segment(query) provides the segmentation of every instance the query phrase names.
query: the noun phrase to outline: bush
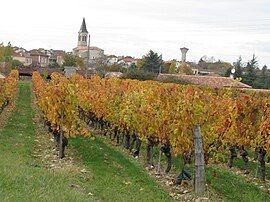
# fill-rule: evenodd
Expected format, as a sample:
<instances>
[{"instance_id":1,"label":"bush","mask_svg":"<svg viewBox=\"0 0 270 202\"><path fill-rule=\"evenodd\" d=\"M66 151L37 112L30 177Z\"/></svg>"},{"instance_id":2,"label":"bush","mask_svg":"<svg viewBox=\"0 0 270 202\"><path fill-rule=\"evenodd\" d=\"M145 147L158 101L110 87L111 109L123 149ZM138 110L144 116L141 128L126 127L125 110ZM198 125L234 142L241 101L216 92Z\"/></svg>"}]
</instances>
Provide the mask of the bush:
<instances>
[{"instance_id":1,"label":"bush","mask_svg":"<svg viewBox=\"0 0 270 202\"><path fill-rule=\"evenodd\" d=\"M126 79L130 79L143 80L141 81L146 80L152 80L156 79L157 75L157 74L151 72L147 72L142 70L134 69L128 69L127 72L124 73L122 78Z\"/></svg>"},{"instance_id":2,"label":"bush","mask_svg":"<svg viewBox=\"0 0 270 202\"><path fill-rule=\"evenodd\" d=\"M189 82L181 78L174 76L168 76L167 78L163 79L158 79L158 81L165 83L173 83L185 85L186 84L190 84Z\"/></svg>"},{"instance_id":3,"label":"bush","mask_svg":"<svg viewBox=\"0 0 270 202\"><path fill-rule=\"evenodd\" d=\"M114 64L110 65L106 65L104 66L104 70L107 72L122 72L122 73L126 71L126 68L122 67L124 66L120 64Z\"/></svg>"}]
</instances>

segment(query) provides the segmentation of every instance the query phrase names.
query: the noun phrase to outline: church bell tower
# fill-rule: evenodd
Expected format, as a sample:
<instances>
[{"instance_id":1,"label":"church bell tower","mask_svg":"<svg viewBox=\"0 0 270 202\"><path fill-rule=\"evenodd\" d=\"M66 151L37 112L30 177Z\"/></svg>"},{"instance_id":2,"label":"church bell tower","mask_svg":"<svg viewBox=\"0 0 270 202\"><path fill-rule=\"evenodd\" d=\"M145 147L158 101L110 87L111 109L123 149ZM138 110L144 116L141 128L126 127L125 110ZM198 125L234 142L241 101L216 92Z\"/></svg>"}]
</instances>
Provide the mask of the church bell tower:
<instances>
[{"instance_id":1,"label":"church bell tower","mask_svg":"<svg viewBox=\"0 0 270 202\"><path fill-rule=\"evenodd\" d=\"M85 18L83 18L82 24L80 29L78 33L78 45L76 46L81 47L86 47L87 45L88 32L86 27Z\"/></svg>"}]
</instances>

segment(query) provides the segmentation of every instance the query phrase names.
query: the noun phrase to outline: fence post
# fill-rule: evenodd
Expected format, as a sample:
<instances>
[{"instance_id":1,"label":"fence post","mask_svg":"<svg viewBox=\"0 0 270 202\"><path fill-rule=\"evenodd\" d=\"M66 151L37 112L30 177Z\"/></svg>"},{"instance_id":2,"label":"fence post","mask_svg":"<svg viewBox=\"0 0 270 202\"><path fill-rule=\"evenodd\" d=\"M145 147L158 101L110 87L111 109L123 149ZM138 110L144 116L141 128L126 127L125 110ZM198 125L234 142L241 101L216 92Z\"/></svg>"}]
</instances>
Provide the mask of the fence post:
<instances>
[{"instance_id":1,"label":"fence post","mask_svg":"<svg viewBox=\"0 0 270 202\"><path fill-rule=\"evenodd\" d=\"M204 166L205 164L204 159L204 155L202 145L202 140L201 136L200 125L196 125L194 131L194 136L195 154L195 172L194 185L195 193L199 196L203 195L203 194L205 190L205 170Z\"/></svg>"},{"instance_id":2,"label":"fence post","mask_svg":"<svg viewBox=\"0 0 270 202\"><path fill-rule=\"evenodd\" d=\"M63 131L64 133L63 129L64 115L64 111L62 107L61 109L61 115L60 130L59 145L59 157L61 160L64 156L63 143Z\"/></svg>"}]
</instances>

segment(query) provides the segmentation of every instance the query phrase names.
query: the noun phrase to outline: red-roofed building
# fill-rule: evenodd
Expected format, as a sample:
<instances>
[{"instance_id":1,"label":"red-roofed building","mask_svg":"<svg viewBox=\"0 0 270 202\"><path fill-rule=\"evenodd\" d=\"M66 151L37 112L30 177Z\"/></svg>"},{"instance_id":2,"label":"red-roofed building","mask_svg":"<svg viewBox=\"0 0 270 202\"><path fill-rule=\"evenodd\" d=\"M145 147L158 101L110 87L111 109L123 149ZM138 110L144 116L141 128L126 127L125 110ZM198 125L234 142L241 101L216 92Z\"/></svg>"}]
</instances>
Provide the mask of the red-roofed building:
<instances>
[{"instance_id":1,"label":"red-roofed building","mask_svg":"<svg viewBox=\"0 0 270 202\"><path fill-rule=\"evenodd\" d=\"M223 88L227 87L240 88L252 88L252 87L248 85L228 77L210 76L202 76L192 75L172 74L160 74L158 77L159 80L165 80L169 78L171 78L178 79L184 82L192 84L199 85L207 86L215 88Z\"/></svg>"},{"instance_id":2,"label":"red-roofed building","mask_svg":"<svg viewBox=\"0 0 270 202\"><path fill-rule=\"evenodd\" d=\"M123 64L125 68L129 68L130 67L132 63L136 64L136 60L132 57L131 56L127 56L123 58L117 63L122 64Z\"/></svg>"}]
</instances>

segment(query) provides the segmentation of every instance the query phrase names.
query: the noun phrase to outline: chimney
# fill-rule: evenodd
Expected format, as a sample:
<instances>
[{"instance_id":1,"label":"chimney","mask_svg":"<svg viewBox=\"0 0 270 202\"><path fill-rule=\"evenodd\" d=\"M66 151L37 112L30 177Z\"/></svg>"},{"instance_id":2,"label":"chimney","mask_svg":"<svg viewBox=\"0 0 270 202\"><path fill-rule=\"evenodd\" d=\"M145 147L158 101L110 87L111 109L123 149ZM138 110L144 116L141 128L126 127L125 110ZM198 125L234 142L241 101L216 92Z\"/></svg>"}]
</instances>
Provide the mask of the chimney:
<instances>
[{"instance_id":1,"label":"chimney","mask_svg":"<svg viewBox=\"0 0 270 202\"><path fill-rule=\"evenodd\" d=\"M180 48L182 55L182 63L186 62L186 54L189 49L185 47L181 48Z\"/></svg>"}]
</instances>

